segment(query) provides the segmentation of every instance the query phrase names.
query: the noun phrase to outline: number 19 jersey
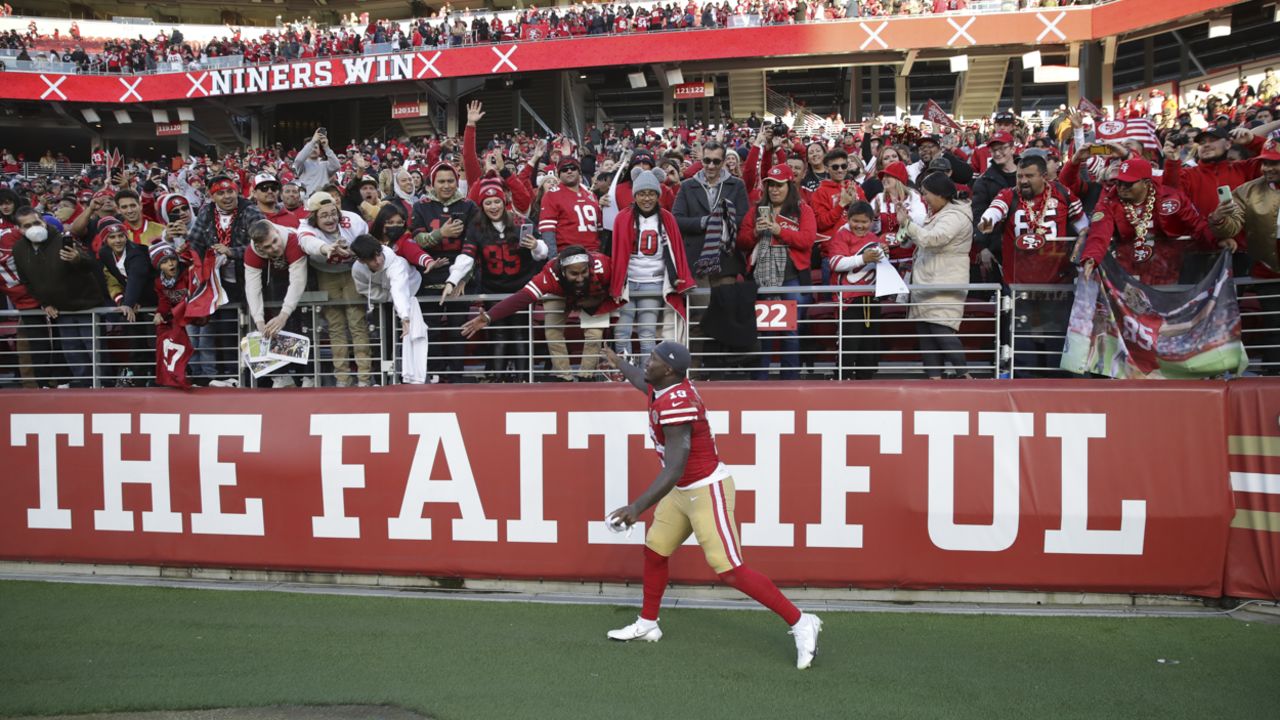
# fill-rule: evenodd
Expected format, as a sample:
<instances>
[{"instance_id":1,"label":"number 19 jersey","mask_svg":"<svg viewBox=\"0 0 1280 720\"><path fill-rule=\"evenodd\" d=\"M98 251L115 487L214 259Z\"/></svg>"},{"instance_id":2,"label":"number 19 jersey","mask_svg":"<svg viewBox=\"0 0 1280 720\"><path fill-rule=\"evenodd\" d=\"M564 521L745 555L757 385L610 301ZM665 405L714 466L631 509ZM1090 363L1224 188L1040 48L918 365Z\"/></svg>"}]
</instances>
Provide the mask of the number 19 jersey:
<instances>
[{"instance_id":1,"label":"number 19 jersey","mask_svg":"<svg viewBox=\"0 0 1280 720\"><path fill-rule=\"evenodd\" d=\"M556 233L556 248L562 249L571 245L580 245L589 251L598 251L600 246L599 235L601 214L600 207L593 194L580 185L574 190L562 185L544 195L539 216L538 233L551 231Z\"/></svg>"},{"instance_id":2,"label":"number 19 jersey","mask_svg":"<svg viewBox=\"0 0 1280 720\"><path fill-rule=\"evenodd\" d=\"M691 424L691 448L683 475L677 482L677 487L688 489L710 484L728 477L729 473L719 458L714 436L709 425L704 404L690 381L686 379L681 382L661 390L649 389L649 421L650 437L660 458L665 466L665 428L676 424Z\"/></svg>"}]
</instances>

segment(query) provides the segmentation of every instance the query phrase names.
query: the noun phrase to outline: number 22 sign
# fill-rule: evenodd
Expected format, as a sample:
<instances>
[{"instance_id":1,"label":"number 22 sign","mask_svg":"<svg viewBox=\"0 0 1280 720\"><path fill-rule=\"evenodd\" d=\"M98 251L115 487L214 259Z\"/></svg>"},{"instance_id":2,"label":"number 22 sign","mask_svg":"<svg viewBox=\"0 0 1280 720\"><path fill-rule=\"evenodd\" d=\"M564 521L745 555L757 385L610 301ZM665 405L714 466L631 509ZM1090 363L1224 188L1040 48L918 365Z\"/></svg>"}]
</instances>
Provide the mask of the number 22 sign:
<instances>
[{"instance_id":1,"label":"number 22 sign","mask_svg":"<svg viewBox=\"0 0 1280 720\"><path fill-rule=\"evenodd\" d=\"M755 310L757 330L761 332L793 331L797 329L797 301L791 300L772 300L768 301L756 301Z\"/></svg>"}]
</instances>

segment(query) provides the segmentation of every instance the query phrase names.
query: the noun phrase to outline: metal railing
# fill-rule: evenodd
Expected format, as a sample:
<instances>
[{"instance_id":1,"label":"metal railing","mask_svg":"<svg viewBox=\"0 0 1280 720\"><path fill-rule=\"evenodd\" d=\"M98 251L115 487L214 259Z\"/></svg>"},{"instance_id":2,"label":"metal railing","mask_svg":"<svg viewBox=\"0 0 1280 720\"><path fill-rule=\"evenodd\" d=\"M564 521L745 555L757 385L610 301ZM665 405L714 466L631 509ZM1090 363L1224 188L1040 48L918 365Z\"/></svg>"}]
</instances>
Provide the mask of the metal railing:
<instances>
[{"instance_id":1,"label":"metal railing","mask_svg":"<svg viewBox=\"0 0 1280 720\"><path fill-rule=\"evenodd\" d=\"M1008 314L1009 336L1002 345L1002 376L1014 378L1041 377L1064 377L1070 374L1059 369L1059 361L1062 355L1074 296L1074 285L1058 284L1015 284L1008 287L1004 309ZM1240 311L1242 340L1249 358L1249 371L1261 374L1274 374L1280 370L1280 279L1235 278ZM1167 290L1188 289L1183 285L1159 286Z\"/></svg>"},{"instance_id":2,"label":"metal railing","mask_svg":"<svg viewBox=\"0 0 1280 720\"><path fill-rule=\"evenodd\" d=\"M736 346L731 338L709 336L700 325L708 310L709 290L701 289L689 294L689 320L674 313L654 294L638 293L602 327L574 312L562 317L555 306L535 305L489 327L470 340L461 336L460 325L506 296L472 295L441 302L437 294L418 297L428 328L428 374L432 382L529 382L610 380L618 376L599 359L603 345L641 358L651 343L670 336L688 343L694 358L693 379L900 379L938 376L1027 378L1067 376L1059 367L1074 285L979 285L911 286L910 297L871 300L853 295L849 286L794 286L760 289L757 303L764 303L765 323L780 327L758 330L757 342ZM291 365L253 382L238 351L240 339L253 327L244 307L224 305L204 327L188 327L194 348L187 375L198 384L338 386L399 384L403 379L400 326L389 305L322 300L323 293L307 293L285 329L311 338L310 362ZM101 308L48 320L42 311L0 311L0 387L107 387L148 385L155 377L155 333L151 311L139 311L135 322L126 322L117 308ZM1253 372L1280 372L1280 280L1237 279L1244 339ZM945 347L933 347L940 334L917 317L926 305L934 311L948 307L961 318L957 330L942 333ZM781 323L768 316L777 301L794 301L796 310ZM947 293L944 301L927 293Z\"/></svg>"}]
</instances>

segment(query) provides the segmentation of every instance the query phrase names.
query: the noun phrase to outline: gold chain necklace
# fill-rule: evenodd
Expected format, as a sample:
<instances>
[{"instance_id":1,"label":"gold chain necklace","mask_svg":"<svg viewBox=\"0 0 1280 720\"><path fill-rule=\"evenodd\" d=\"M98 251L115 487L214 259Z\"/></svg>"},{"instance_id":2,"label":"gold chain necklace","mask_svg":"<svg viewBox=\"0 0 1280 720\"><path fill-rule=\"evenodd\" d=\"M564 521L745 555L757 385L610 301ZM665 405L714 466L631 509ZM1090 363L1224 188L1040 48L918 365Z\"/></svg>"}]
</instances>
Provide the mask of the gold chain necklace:
<instances>
[{"instance_id":1,"label":"gold chain necklace","mask_svg":"<svg viewBox=\"0 0 1280 720\"><path fill-rule=\"evenodd\" d=\"M1146 236L1152 224L1155 195L1154 189L1149 188L1147 199L1140 207L1126 203L1122 203L1126 217L1135 230L1135 240L1140 241Z\"/></svg>"}]
</instances>

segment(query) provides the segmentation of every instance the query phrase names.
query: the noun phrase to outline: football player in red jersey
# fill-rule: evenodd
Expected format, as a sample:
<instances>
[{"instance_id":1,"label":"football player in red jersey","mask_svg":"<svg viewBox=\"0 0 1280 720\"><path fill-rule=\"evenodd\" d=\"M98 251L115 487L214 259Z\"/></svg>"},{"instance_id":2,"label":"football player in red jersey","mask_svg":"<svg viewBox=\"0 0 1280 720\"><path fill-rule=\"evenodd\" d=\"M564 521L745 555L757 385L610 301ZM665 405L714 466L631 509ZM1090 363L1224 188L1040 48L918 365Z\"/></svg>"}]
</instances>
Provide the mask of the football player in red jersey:
<instances>
[{"instance_id":1,"label":"football player in red jersey","mask_svg":"<svg viewBox=\"0 0 1280 720\"><path fill-rule=\"evenodd\" d=\"M735 498L734 482L719 457L702 399L686 376L692 359L686 346L666 340L653 348L643 370L605 348L606 357L632 385L648 395L649 434L663 466L657 478L634 502L611 513L607 523L618 529L632 526L643 513L656 504L652 524L645 538L642 612L635 623L607 633L609 639L656 642L663 636L657 621L662 597L668 583L670 555L692 534L697 538L708 563L722 580L776 613L789 624L797 647L797 669L809 668L817 649L817 640L822 623L816 615L801 612L767 577L744 564L733 511Z\"/></svg>"}]
</instances>

